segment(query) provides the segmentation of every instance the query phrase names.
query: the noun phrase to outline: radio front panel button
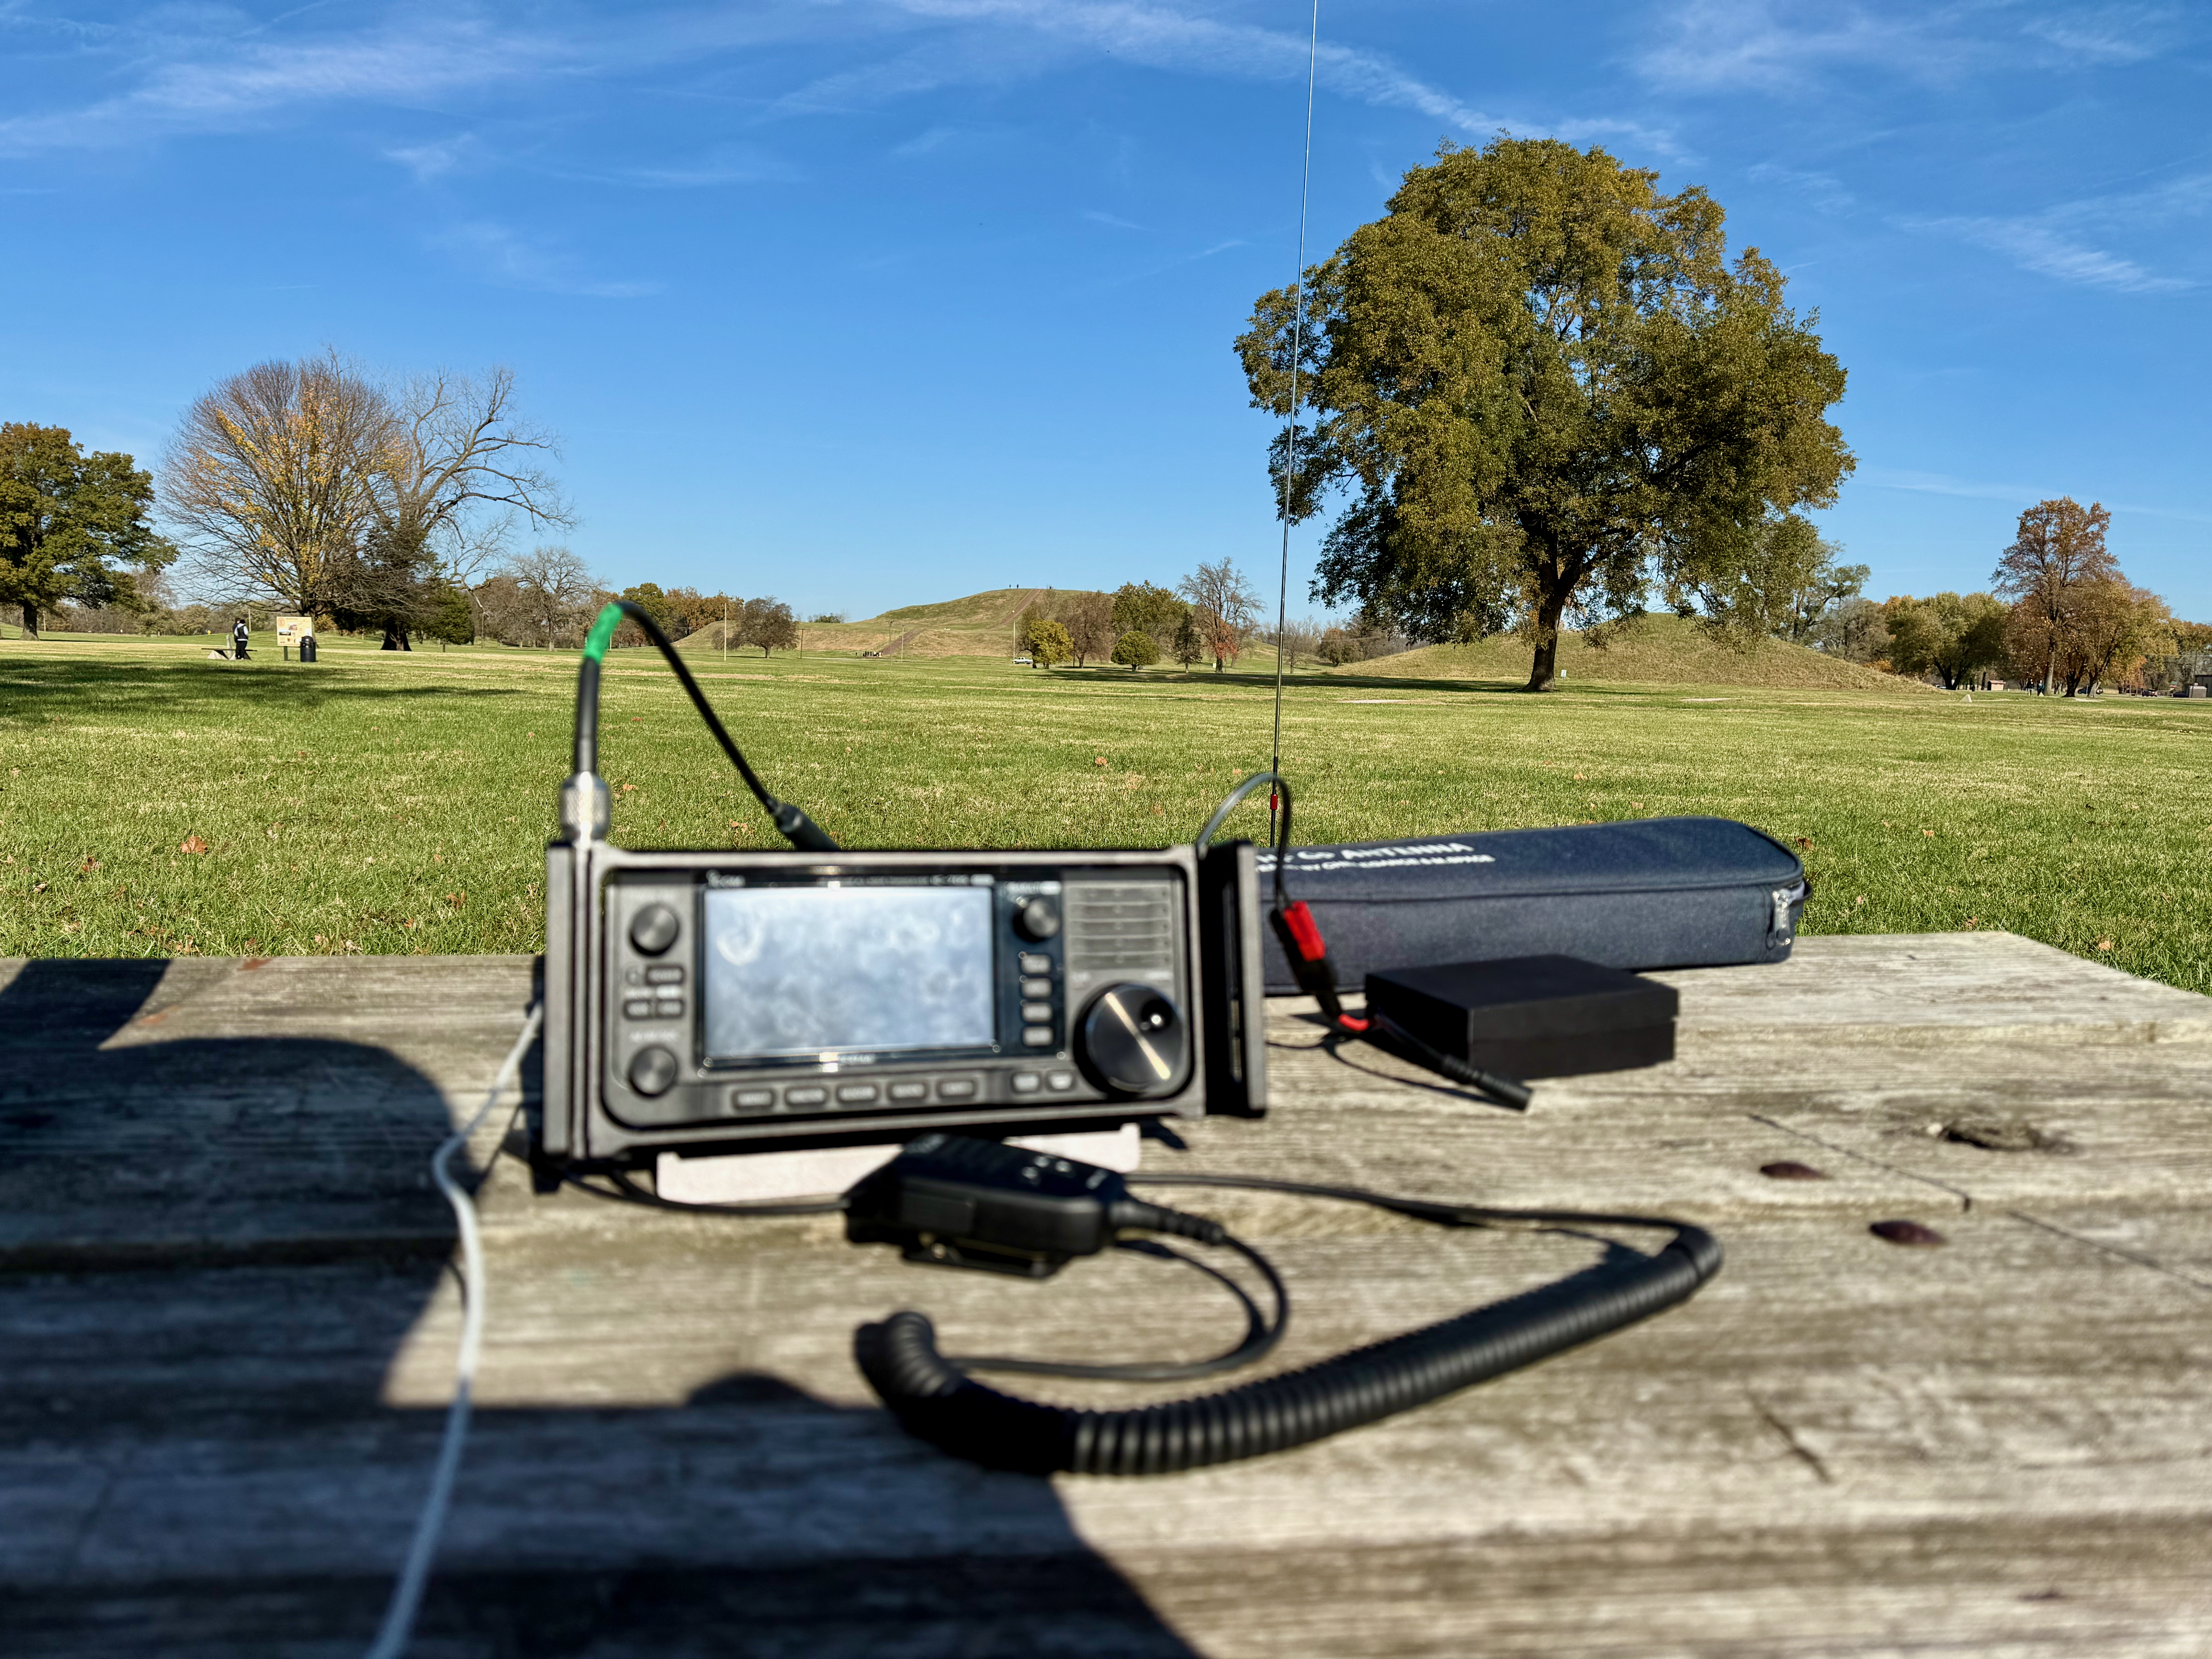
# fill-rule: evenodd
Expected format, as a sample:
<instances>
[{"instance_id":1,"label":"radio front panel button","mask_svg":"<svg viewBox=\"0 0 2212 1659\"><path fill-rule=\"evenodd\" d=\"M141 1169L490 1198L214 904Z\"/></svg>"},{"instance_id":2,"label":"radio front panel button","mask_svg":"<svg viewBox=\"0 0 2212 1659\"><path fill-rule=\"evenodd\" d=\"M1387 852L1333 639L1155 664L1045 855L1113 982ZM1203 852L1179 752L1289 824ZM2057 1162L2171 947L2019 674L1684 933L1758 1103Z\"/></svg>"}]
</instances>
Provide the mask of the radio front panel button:
<instances>
[{"instance_id":1,"label":"radio front panel button","mask_svg":"<svg viewBox=\"0 0 2212 1659\"><path fill-rule=\"evenodd\" d=\"M659 956L674 944L681 931L681 924L674 909L665 904L652 903L641 908L632 919L629 930L629 943L643 956Z\"/></svg>"},{"instance_id":2,"label":"radio front panel button","mask_svg":"<svg viewBox=\"0 0 2212 1659\"><path fill-rule=\"evenodd\" d=\"M775 1091L766 1088L740 1088L732 1091L731 1104L735 1109L744 1110L757 1110L771 1109L775 1103Z\"/></svg>"},{"instance_id":3,"label":"radio front panel button","mask_svg":"<svg viewBox=\"0 0 2212 1659\"><path fill-rule=\"evenodd\" d=\"M623 1013L625 1018L632 1019L643 1019L651 1018L653 1011L653 1000L647 998L633 998L624 1001L623 1005Z\"/></svg>"},{"instance_id":4,"label":"radio front panel button","mask_svg":"<svg viewBox=\"0 0 2212 1659\"><path fill-rule=\"evenodd\" d=\"M678 1018L684 1015L685 1005L681 998L663 998L655 1001L653 1006L653 1012L657 1018Z\"/></svg>"},{"instance_id":5,"label":"radio front panel button","mask_svg":"<svg viewBox=\"0 0 2212 1659\"><path fill-rule=\"evenodd\" d=\"M1052 1018L1053 1010L1049 1001L1032 1001L1024 1003L1021 1012L1022 1018L1025 1022L1036 1023L1048 1022Z\"/></svg>"},{"instance_id":6,"label":"radio front panel button","mask_svg":"<svg viewBox=\"0 0 2212 1659\"><path fill-rule=\"evenodd\" d=\"M678 1065L675 1056L665 1048L652 1046L641 1049L631 1060L628 1073L630 1086L639 1095L650 1098L665 1094L677 1081Z\"/></svg>"},{"instance_id":7,"label":"radio front panel button","mask_svg":"<svg viewBox=\"0 0 2212 1659\"><path fill-rule=\"evenodd\" d=\"M977 1097L979 1087L977 1080L973 1078L950 1078L939 1080L935 1085L937 1097L939 1100L954 1101L973 1100Z\"/></svg>"},{"instance_id":8,"label":"radio front panel button","mask_svg":"<svg viewBox=\"0 0 2212 1659\"><path fill-rule=\"evenodd\" d=\"M1010 1079L1011 1091L1018 1096L1035 1095L1040 1091L1042 1080L1037 1073L1018 1072L1012 1074Z\"/></svg>"},{"instance_id":9,"label":"radio front panel button","mask_svg":"<svg viewBox=\"0 0 2212 1659\"><path fill-rule=\"evenodd\" d=\"M1023 1028L1022 1041L1024 1047L1042 1048L1053 1047L1054 1041L1054 1032L1049 1025L1032 1025Z\"/></svg>"},{"instance_id":10,"label":"radio front panel button","mask_svg":"<svg viewBox=\"0 0 2212 1659\"><path fill-rule=\"evenodd\" d=\"M1048 975L1052 972L1054 965L1051 957L1042 953L1025 952L1019 954L1018 965L1023 975Z\"/></svg>"},{"instance_id":11,"label":"radio front panel button","mask_svg":"<svg viewBox=\"0 0 2212 1659\"><path fill-rule=\"evenodd\" d=\"M838 1103L848 1105L872 1103L878 1098L878 1086L873 1084L846 1084L838 1086L836 1092Z\"/></svg>"},{"instance_id":12,"label":"radio front panel button","mask_svg":"<svg viewBox=\"0 0 2212 1659\"><path fill-rule=\"evenodd\" d=\"M1048 1073L1046 1080L1048 1088L1054 1092L1067 1092L1074 1088L1077 1080L1073 1073L1060 1071Z\"/></svg>"},{"instance_id":13,"label":"radio front panel button","mask_svg":"<svg viewBox=\"0 0 2212 1659\"><path fill-rule=\"evenodd\" d=\"M787 1106L795 1109L820 1107L827 1103L829 1097L828 1091L821 1086L804 1085L787 1088L784 1097Z\"/></svg>"},{"instance_id":14,"label":"radio front panel button","mask_svg":"<svg viewBox=\"0 0 2212 1659\"><path fill-rule=\"evenodd\" d=\"M921 1081L894 1082L888 1086L887 1092L890 1101L899 1103L909 1103L925 1101L929 1096L929 1085Z\"/></svg>"},{"instance_id":15,"label":"radio front panel button","mask_svg":"<svg viewBox=\"0 0 2212 1659\"><path fill-rule=\"evenodd\" d=\"M1030 999L1048 999L1052 994L1052 981L1048 977L1028 977L1021 980L1020 993L1023 997Z\"/></svg>"},{"instance_id":16,"label":"radio front panel button","mask_svg":"<svg viewBox=\"0 0 2212 1659\"><path fill-rule=\"evenodd\" d=\"M644 973L644 983L653 986L679 986L684 983L687 971L682 967L671 964L659 964L648 968Z\"/></svg>"}]
</instances>

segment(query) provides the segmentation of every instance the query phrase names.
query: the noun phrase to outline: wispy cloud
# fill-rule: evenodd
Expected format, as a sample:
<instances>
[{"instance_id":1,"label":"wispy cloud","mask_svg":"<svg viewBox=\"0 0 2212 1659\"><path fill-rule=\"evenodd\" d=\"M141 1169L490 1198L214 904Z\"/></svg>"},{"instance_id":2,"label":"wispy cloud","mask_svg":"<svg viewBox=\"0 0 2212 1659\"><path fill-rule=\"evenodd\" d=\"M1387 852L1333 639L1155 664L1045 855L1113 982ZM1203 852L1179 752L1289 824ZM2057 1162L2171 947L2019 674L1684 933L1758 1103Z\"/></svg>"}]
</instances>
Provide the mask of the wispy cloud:
<instances>
[{"instance_id":1,"label":"wispy cloud","mask_svg":"<svg viewBox=\"0 0 2212 1659\"><path fill-rule=\"evenodd\" d=\"M719 144L690 162L614 168L592 175L600 181L662 189L692 189L742 185L794 182L803 176L799 169L782 158L753 145Z\"/></svg>"},{"instance_id":2,"label":"wispy cloud","mask_svg":"<svg viewBox=\"0 0 2212 1659\"><path fill-rule=\"evenodd\" d=\"M1310 45L1305 33L1228 21L1137 0L883 0L884 9L917 27L934 26L947 32L880 62L819 78L776 100L775 115L845 112L959 84L1001 84L1089 54L1177 74L1265 81L1304 81ZM1323 91L1371 106L1410 110L1467 137L1486 137L1502 128L1528 134L1553 133L1578 142L1626 138L1663 154L1676 153L1671 134L1645 124L1611 117L1543 122L1511 117L1475 106L1444 88L1410 72L1385 55L1331 42L1324 35L1313 64L1317 83Z\"/></svg>"},{"instance_id":3,"label":"wispy cloud","mask_svg":"<svg viewBox=\"0 0 2212 1659\"><path fill-rule=\"evenodd\" d=\"M1102 210L1091 210L1084 211L1082 216L1087 221L1110 228L1133 232L1145 232L1148 228L1122 217Z\"/></svg>"},{"instance_id":4,"label":"wispy cloud","mask_svg":"<svg viewBox=\"0 0 2212 1659\"><path fill-rule=\"evenodd\" d=\"M2188 279L2157 274L2129 258L2071 237L2045 219L1954 218L1928 222L1928 229L1954 234L1965 240L2007 255L2024 269L2072 284L2130 293L2172 293L2195 286Z\"/></svg>"},{"instance_id":5,"label":"wispy cloud","mask_svg":"<svg viewBox=\"0 0 2212 1659\"><path fill-rule=\"evenodd\" d=\"M474 222L456 226L433 238L434 244L459 258L482 278L502 285L574 296L609 299L645 298L662 290L658 282L610 281L586 276L574 256L549 245L542 239L494 222Z\"/></svg>"},{"instance_id":6,"label":"wispy cloud","mask_svg":"<svg viewBox=\"0 0 2212 1659\"><path fill-rule=\"evenodd\" d=\"M1899 469L1861 468L1853 483L1879 489L1968 499L1993 501L2020 507L2070 495L2081 500L2091 499L2094 492L2048 481L2035 484L1963 479L1943 474ZM2135 515L2194 523L2212 523L2212 514L2193 511L2108 501L2102 502L2116 514Z\"/></svg>"},{"instance_id":7,"label":"wispy cloud","mask_svg":"<svg viewBox=\"0 0 2212 1659\"><path fill-rule=\"evenodd\" d=\"M1775 185L1786 189L1824 214L1839 215L1851 211L1857 205L1854 194L1836 177L1826 173L1796 170L1771 163L1759 163L1749 168L1746 176L1754 183Z\"/></svg>"},{"instance_id":8,"label":"wispy cloud","mask_svg":"<svg viewBox=\"0 0 2212 1659\"><path fill-rule=\"evenodd\" d=\"M386 158L410 170L419 182L427 182L450 173L463 167L480 153L482 148L472 133L460 133L452 137L417 145L390 149L384 152Z\"/></svg>"},{"instance_id":9,"label":"wispy cloud","mask_svg":"<svg viewBox=\"0 0 2212 1659\"><path fill-rule=\"evenodd\" d=\"M2175 179L2146 190L2066 203L2035 214L2014 216L1957 216L1910 222L1907 228L1952 236L2008 256L2022 268L2071 284L2132 294L2171 294L2199 287L2196 279L2156 271L2104 244L2212 211L2212 173Z\"/></svg>"},{"instance_id":10,"label":"wispy cloud","mask_svg":"<svg viewBox=\"0 0 2212 1659\"><path fill-rule=\"evenodd\" d=\"M1909 0L1836 4L1826 0L1686 0L1656 16L1650 41L1635 61L1645 77L1665 87L1689 90L1796 90L1832 71L1875 70L1906 80L1942 83L1978 70L2005 66L2057 70L2132 64L2154 57L2185 39L2189 25L2180 9L2172 4L2045 5L2031 9L2006 0L1956 0L1932 5Z\"/></svg>"},{"instance_id":11,"label":"wispy cloud","mask_svg":"<svg viewBox=\"0 0 2212 1659\"><path fill-rule=\"evenodd\" d=\"M555 38L506 33L472 21L413 19L406 26L293 42L235 39L225 33L148 38L138 44L157 61L132 89L77 108L0 120L0 154L21 155L56 149L110 147L137 143L161 134L249 127L299 107L352 100L417 104L459 88L523 76L562 71L578 66L577 54Z\"/></svg>"},{"instance_id":12,"label":"wispy cloud","mask_svg":"<svg viewBox=\"0 0 2212 1659\"><path fill-rule=\"evenodd\" d=\"M1950 75L1979 53L1975 42L1958 39L1951 27L1954 9L1940 7L1884 17L1863 6L1811 3L1808 0L1690 0L1662 15L1655 39L1637 58L1637 67L1649 79L1668 88L1693 90L1754 88L1773 91L1794 88L1822 71L1838 67L1883 66L1922 78Z\"/></svg>"},{"instance_id":13,"label":"wispy cloud","mask_svg":"<svg viewBox=\"0 0 2212 1659\"><path fill-rule=\"evenodd\" d=\"M2025 26L2026 33L2055 49L2064 59L2090 64L2128 64L2148 59L2177 43L2184 31L2180 9L2175 6L2124 4L2084 9L2029 21Z\"/></svg>"}]
</instances>

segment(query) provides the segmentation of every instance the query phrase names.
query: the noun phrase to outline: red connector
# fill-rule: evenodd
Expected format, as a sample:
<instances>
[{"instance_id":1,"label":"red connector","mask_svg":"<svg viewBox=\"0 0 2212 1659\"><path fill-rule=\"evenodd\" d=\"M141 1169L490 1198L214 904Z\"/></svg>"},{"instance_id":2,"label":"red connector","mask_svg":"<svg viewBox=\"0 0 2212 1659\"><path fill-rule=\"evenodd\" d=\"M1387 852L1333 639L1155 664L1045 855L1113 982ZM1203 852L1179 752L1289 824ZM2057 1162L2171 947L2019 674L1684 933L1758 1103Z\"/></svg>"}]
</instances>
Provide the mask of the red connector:
<instances>
[{"instance_id":1,"label":"red connector","mask_svg":"<svg viewBox=\"0 0 2212 1659\"><path fill-rule=\"evenodd\" d=\"M1369 1028L1370 1021L1345 1014L1339 998L1334 969L1323 938L1307 905L1300 900L1272 912L1270 921L1281 940L1294 975L1303 990L1317 1000L1325 1016L1338 1028L1350 1034L1364 1034Z\"/></svg>"}]
</instances>

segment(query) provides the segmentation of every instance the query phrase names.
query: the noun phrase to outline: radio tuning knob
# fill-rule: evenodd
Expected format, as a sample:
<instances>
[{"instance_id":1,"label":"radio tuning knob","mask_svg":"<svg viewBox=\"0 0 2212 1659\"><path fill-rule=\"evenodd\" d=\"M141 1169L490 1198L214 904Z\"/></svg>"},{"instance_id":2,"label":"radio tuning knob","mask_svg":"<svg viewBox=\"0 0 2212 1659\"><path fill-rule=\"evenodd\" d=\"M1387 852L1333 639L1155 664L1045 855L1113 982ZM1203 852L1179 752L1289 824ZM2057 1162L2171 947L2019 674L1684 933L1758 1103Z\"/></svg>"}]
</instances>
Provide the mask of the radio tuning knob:
<instances>
[{"instance_id":1,"label":"radio tuning knob","mask_svg":"<svg viewBox=\"0 0 2212 1659\"><path fill-rule=\"evenodd\" d=\"M631 1088L639 1095L648 1097L656 1097L666 1092L677 1079L678 1066L675 1057L665 1047L652 1046L642 1049L633 1058L627 1073Z\"/></svg>"},{"instance_id":2,"label":"radio tuning knob","mask_svg":"<svg viewBox=\"0 0 2212 1659\"><path fill-rule=\"evenodd\" d=\"M629 930L629 941L637 951L647 956L657 956L664 952L674 943L680 931L680 923L675 912L666 904L653 903L641 909L633 919Z\"/></svg>"},{"instance_id":3,"label":"radio tuning knob","mask_svg":"<svg viewBox=\"0 0 2212 1659\"><path fill-rule=\"evenodd\" d=\"M1034 942L1042 942L1054 937L1060 930L1060 917L1057 908L1050 899L1040 896L1029 899L1018 908L1014 919L1015 929L1024 938Z\"/></svg>"},{"instance_id":4,"label":"radio tuning knob","mask_svg":"<svg viewBox=\"0 0 2212 1659\"><path fill-rule=\"evenodd\" d=\"M1172 1088L1185 1070L1188 1044L1187 1025L1175 1001L1152 987L1139 983L1121 983L1104 989L1089 1005L1078 1026L1075 1046L1079 1062L1101 1088L1126 1096L1155 1096Z\"/></svg>"}]
</instances>

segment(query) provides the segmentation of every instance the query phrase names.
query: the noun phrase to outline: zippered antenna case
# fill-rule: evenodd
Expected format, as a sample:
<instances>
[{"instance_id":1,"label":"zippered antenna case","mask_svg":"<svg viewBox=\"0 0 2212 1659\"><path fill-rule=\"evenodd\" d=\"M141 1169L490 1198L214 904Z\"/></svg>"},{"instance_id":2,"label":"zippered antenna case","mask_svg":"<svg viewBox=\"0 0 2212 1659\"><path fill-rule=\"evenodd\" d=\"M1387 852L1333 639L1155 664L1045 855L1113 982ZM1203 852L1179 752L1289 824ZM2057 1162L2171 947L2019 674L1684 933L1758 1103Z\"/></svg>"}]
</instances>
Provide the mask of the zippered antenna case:
<instances>
[{"instance_id":1,"label":"zippered antenna case","mask_svg":"<svg viewBox=\"0 0 2212 1659\"><path fill-rule=\"evenodd\" d=\"M1623 969L1775 963L1788 958L1808 888L1802 860L1778 840L1742 823L1711 817L1670 817L1377 842L1291 848L1286 876L1288 897L1307 902L1328 945L1340 985L1354 989L1370 971L1559 953ZM1266 988L1270 994L1294 994L1297 987L1272 931L1266 937ZM1273 852L1260 853L1262 890L1273 877Z\"/></svg>"}]
</instances>

